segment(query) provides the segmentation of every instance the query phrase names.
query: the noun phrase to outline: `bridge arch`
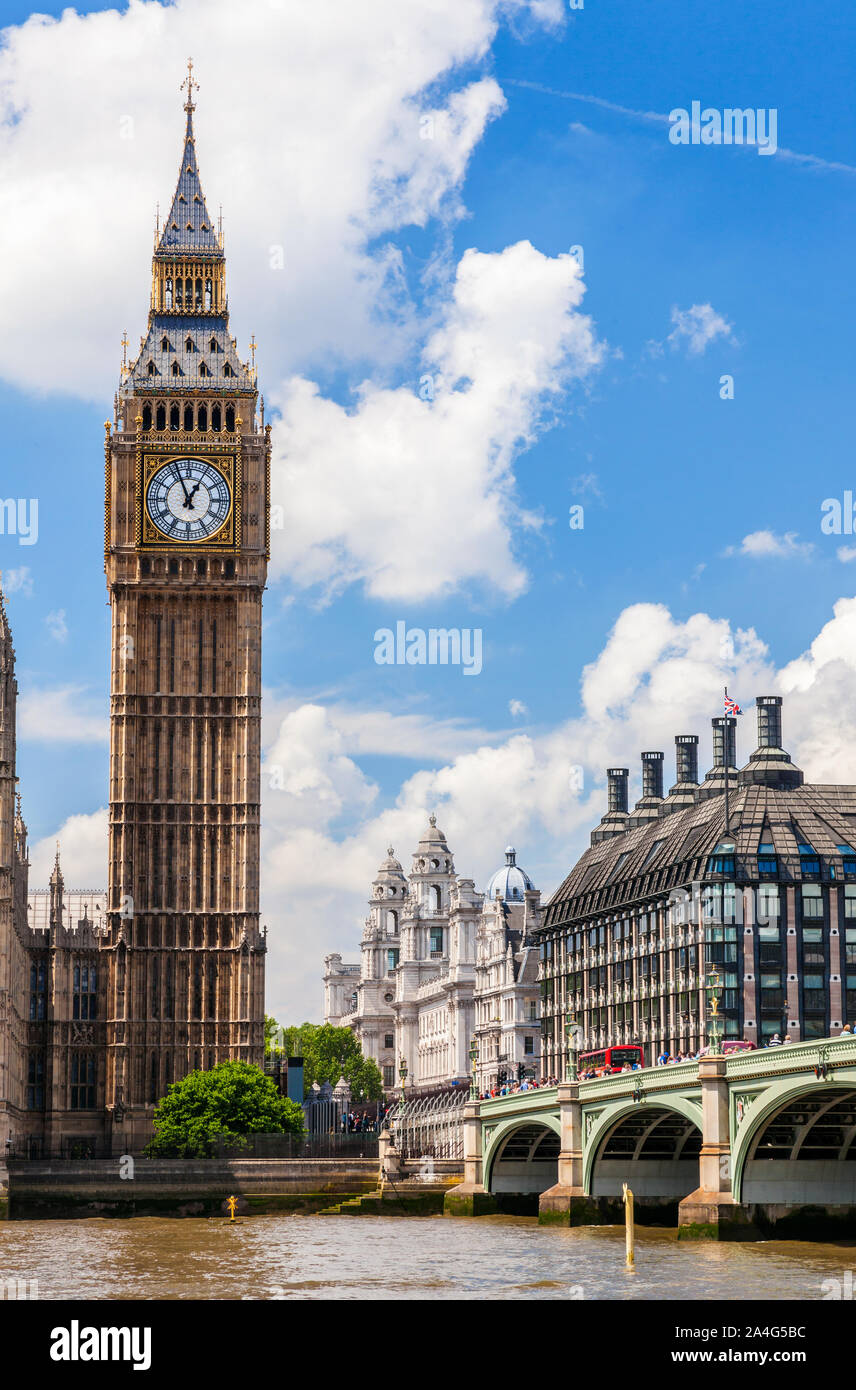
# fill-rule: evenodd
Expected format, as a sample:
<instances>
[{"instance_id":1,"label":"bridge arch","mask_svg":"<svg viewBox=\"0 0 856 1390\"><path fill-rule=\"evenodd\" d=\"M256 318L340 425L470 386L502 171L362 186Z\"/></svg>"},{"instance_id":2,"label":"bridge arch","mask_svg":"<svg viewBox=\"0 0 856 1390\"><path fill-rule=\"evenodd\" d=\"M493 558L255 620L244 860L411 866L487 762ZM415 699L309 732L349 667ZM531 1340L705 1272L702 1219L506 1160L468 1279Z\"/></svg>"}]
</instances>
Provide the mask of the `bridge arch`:
<instances>
[{"instance_id":1,"label":"bridge arch","mask_svg":"<svg viewBox=\"0 0 856 1390\"><path fill-rule=\"evenodd\" d=\"M702 1111L700 1105L685 1097L671 1095L635 1103L630 1100L608 1107L593 1123L584 1143L583 1189L590 1196L620 1195L622 1182L630 1179L635 1194L641 1197L683 1197L698 1186L698 1155L701 1144Z\"/></svg>"},{"instance_id":2,"label":"bridge arch","mask_svg":"<svg viewBox=\"0 0 856 1390\"><path fill-rule=\"evenodd\" d=\"M561 1140L561 1127L558 1115L547 1113L514 1117L500 1123L493 1132L483 1159L483 1186L487 1192L541 1193L558 1182L558 1158Z\"/></svg>"},{"instance_id":3,"label":"bridge arch","mask_svg":"<svg viewBox=\"0 0 856 1390\"><path fill-rule=\"evenodd\" d=\"M736 1201L751 1204L777 1203L798 1206L856 1205L856 1071L851 1078L839 1077L824 1081L795 1076L774 1084L750 1103L747 1115L737 1123L732 1145L732 1190Z\"/></svg>"}]
</instances>

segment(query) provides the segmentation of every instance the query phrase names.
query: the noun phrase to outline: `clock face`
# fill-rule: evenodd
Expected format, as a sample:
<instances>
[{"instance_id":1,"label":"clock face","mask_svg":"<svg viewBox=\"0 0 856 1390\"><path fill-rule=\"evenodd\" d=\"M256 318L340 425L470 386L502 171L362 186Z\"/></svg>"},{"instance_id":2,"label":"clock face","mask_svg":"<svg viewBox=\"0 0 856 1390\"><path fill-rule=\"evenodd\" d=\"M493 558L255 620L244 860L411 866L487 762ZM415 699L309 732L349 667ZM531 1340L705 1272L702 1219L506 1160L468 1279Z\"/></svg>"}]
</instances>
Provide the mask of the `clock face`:
<instances>
[{"instance_id":1,"label":"clock face","mask_svg":"<svg viewBox=\"0 0 856 1390\"><path fill-rule=\"evenodd\" d=\"M146 494L146 510L151 521L160 533L171 541L189 543L206 540L221 528L229 515L232 501L229 484L221 472L206 460L190 457L173 458L156 471L150 480Z\"/></svg>"}]
</instances>

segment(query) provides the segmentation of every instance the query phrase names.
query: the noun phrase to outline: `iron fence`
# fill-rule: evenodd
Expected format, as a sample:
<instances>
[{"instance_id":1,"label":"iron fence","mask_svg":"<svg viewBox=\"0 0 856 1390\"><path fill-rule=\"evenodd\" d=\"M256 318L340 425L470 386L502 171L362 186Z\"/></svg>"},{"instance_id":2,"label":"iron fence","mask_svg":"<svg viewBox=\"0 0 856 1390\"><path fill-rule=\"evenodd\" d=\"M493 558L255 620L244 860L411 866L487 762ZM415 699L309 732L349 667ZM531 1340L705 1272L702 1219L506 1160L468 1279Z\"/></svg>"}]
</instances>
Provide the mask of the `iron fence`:
<instances>
[{"instance_id":1,"label":"iron fence","mask_svg":"<svg viewBox=\"0 0 856 1390\"><path fill-rule=\"evenodd\" d=\"M225 1159L277 1159L378 1158L378 1134L365 1132L343 1133L320 1133L298 1136L276 1133L247 1135L239 1143L220 1140L214 1142L212 1156Z\"/></svg>"},{"instance_id":2,"label":"iron fence","mask_svg":"<svg viewBox=\"0 0 856 1390\"><path fill-rule=\"evenodd\" d=\"M390 1110L387 1123L392 1131L398 1152L406 1159L432 1158L441 1159L463 1159L463 1111L468 1099L468 1091L461 1087L402 1102Z\"/></svg>"}]
</instances>

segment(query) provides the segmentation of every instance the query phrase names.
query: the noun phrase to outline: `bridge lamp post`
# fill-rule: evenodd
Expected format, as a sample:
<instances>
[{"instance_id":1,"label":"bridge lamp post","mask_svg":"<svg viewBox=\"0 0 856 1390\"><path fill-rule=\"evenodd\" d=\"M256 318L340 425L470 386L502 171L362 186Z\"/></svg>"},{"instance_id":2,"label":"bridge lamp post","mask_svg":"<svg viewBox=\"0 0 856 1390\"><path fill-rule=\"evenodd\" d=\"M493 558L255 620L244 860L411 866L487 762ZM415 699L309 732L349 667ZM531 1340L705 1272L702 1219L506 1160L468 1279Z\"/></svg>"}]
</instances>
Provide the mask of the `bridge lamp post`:
<instances>
[{"instance_id":1,"label":"bridge lamp post","mask_svg":"<svg viewBox=\"0 0 856 1390\"><path fill-rule=\"evenodd\" d=\"M477 1073L479 1057L479 1049L478 1040L475 1034L473 1034L469 1049L469 1054L471 1069L470 1099L475 1101L478 1097Z\"/></svg>"},{"instance_id":2,"label":"bridge lamp post","mask_svg":"<svg viewBox=\"0 0 856 1390\"><path fill-rule=\"evenodd\" d=\"M715 965L712 965L705 988L707 994L710 1015L708 1033L708 1050L710 1055L721 1055L721 1049L722 1025L719 1013L721 977Z\"/></svg>"},{"instance_id":3,"label":"bridge lamp post","mask_svg":"<svg viewBox=\"0 0 856 1390\"><path fill-rule=\"evenodd\" d=\"M405 1104L405 1087L408 1074L408 1070L405 1058L403 1056L400 1058L399 1075L402 1091L402 1104Z\"/></svg>"},{"instance_id":4,"label":"bridge lamp post","mask_svg":"<svg viewBox=\"0 0 856 1390\"><path fill-rule=\"evenodd\" d=\"M565 1030L567 1042L566 1053L566 1081L576 1081L578 1066L578 1055L579 1041L582 1030L575 1018L573 1012L569 1009L565 1017Z\"/></svg>"}]
</instances>

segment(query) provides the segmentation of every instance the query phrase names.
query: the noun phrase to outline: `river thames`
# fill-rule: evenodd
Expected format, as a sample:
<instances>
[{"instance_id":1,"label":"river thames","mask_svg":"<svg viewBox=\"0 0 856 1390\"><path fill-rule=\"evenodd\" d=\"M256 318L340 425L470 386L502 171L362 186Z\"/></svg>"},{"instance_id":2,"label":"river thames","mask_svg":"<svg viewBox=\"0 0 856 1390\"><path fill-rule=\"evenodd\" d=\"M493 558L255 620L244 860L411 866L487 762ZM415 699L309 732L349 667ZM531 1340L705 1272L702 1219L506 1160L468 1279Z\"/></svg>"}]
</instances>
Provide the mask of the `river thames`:
<instances>
[{"instance_id":1,"label":"river thames","mask_svg":"<svg viewBox=\"0 0 856 1390\"><path fill-rule=\"evenodd\" d=\"M290 1216L245 1218L232 1225L224 1219L161 1219L10 1222L0 1225L0 1280L36 1280L38 1299L411 1300L542 1300L827 1299L839 1288L851 1299L856 1265L856 1243L826 1244L771 1242L741 1244L678 1242L673 1231L638 1228L635 1274L624 1270L624 1229L602 1227L569 1229L539 1227L534 1218L484 1217L478 1219Z\"/></svg>"}]
</instances>

